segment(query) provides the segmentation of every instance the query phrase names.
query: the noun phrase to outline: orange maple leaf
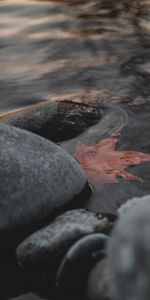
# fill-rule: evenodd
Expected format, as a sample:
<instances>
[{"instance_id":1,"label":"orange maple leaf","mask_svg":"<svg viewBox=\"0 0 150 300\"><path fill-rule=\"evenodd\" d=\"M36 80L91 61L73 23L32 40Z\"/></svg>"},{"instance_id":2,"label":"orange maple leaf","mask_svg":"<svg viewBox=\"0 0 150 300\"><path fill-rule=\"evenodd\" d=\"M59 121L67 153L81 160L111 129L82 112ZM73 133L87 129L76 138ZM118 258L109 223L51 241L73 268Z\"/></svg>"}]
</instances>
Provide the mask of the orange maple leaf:
<instances>
[{"instance_id":1,"label":"orange maple leaf","mask_svg":"<svg viewBox=\"0 0 150 300\"><path fill-rule=\"evenodd\" d=\"M114 134L109 138L105 139L96 144L92 146L87 146L80 143L77 145L75 157L80 163L81 166L84 170L86 175L89 182L98 183L118 183L116 176L119 176L129 180L136 180L142 183L143 179L132 174L127 172L125 169L128 167L140 164L146 162L150 161L150 154L135 151L131 151L127 150L121 151L115 150L115 147L118 140L118 134Z\"/></svg>"}]
</instances>

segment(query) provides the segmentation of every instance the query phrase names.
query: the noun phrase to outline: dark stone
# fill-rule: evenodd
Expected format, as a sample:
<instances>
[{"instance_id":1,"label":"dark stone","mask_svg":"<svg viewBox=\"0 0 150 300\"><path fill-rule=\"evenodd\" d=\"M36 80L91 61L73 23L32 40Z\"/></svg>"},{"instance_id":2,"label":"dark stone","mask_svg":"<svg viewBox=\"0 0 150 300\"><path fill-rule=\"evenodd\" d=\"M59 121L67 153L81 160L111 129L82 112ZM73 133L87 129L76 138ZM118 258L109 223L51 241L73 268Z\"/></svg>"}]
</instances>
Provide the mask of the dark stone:
<instances>
[{"instance_id":1,"label":"dark stone","mask_svg":"<svg viewBox=\"0 0 150 300\"><path fill-rule=\"evenodd\" d=\"M17 249L17 256L19 263L23 266L27 273L34 291L39 294L43 296L50 296L55 283L57 271L62 260L64 256L68 250L77 240L86 235L96 232L103 232L109 224L108 220L106 218L102 219L99 219L97 214L89 212L84 209L75 210L69 211L58 217L56 219L53 223L37 232L36 232L29 237L23 242L20 245Z\"/></svg>"},{"instance_id":2,"label":"dark stone","mask_svg":"<svg viewBox=\"0 0 150 300\"><path fill-rule=\"evenodd\" d=\"M80 295L80 294L85 292L85 286L88 274L95 262L101 259L105 256L105 247L107 240L107 236L99 233L94 233L96 234L91 234L86 236L82 238L78 241L69 249L62 262L59 268L57 273L56 282L57 286L61 293L63 291L67 293Z\"/></svg>"},{"instance_id":3,"label":"dark stone","mask_svg":"<svg viewBox=\"0 0 150 300\"><path fill-rule=\"evenodd\" d=\"M29 236L18 246L17 251L17 257L20 264L27 268L36 269L42 269L47 268L51 270L57 266L58 266L66 252L77 240L86 235L96 232L103 232L107 228L108 222L106 218L100 220L97 215L84 209L74 210L68 211L61 215L56 218L54 222Z\"/></svg>"},{"instance_id":4,"label":"dark stone","mask_svg":"<svg viewBox=\"0 0 150 300\"><path fill-rule=\"evenodd\" d=\"M86 128L95 124L99 121L102 115L102 111L99 103L94 105L93 103L85 104L76 103L67 101L59 102L52 102L48 100L43 102L39 104L33 105L27 108L24 108L14 112L5 114L5 115L0 117L0 122L5 124L14 126L23 129L30 131L51 140L55 142L60 142L74 137L84 132Z\"/></svg>"},{"instance_id":5,"label":"dark stone","mask_svg":"<svg viewBox=\"0 0 150 300\"><path fill-rule=\"evenodd\" d=\"M0 213L0 237L1 243L0 248L17 243L32 232L48 223L57 215L64 210L70 208L81 207L88 197L89 188L86 184L86 179L84 174L78 163L68 154L58 146L51 142L32 133L13 127L4 125L0 125Z\"/></svg>"}]
</instances>

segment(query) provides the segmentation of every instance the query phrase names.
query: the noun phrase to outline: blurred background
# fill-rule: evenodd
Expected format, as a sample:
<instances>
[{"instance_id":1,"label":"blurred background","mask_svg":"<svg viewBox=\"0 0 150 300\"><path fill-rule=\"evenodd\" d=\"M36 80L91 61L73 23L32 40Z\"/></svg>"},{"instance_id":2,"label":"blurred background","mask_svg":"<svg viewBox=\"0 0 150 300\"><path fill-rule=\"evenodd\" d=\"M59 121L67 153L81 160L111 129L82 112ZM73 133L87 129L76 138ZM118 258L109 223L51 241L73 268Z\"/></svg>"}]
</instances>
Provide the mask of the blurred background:
<instances>
[{"instance_id":1,"label":"blurred background","mask_svg":"<svg viewBox=\"0 0 150 300\"><path fill-rule=\"evenodd\" d=\"M149 100L150 52L149 53L150 41L150 0L117 0L119 1L101 0L40 1L20 0L0 0L0 112L2 112L28 105L47 99L55 97L59 98L63 95L68 95L80 98L84 95L91 93L91 98L95 93L101 99L108 99L116 103L121 102L144 102Z\"/></svg>"}]
</instances>

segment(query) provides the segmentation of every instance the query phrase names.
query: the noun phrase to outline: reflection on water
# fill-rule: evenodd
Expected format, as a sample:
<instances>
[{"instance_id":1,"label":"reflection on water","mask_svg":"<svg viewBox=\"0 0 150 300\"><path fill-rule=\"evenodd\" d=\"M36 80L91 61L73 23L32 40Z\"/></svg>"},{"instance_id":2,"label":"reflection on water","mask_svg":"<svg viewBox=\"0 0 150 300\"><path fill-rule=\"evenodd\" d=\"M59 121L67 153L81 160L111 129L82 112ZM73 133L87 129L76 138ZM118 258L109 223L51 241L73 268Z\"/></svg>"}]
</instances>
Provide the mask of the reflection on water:
<instances>
[{"instance_id":1,"label":"reflection on water","mask_svg":"<svg viewBox=\"0 0 150 300\"><path fill-rule=\"evenodd\" d=\"M98 92L101 94L107 93L109 98L120 97L121 100L127 98L133 101L137 98L149 98L149 92L145 95L142 89L144 84L140 78L134 74L127 76L123 73L121 67L133 57L148 53L149 39L149 16L150 8L149 1L119 1L105 1L101 0L83 1L49 1L9 0L0 2L0 64L1 68L0 79L0 111L19 107L40 101L56 95L71 93L84 93L89 91ZM141 77L150 75L147 67L149 57L147 57L147 61L140 64L140 68ZM140 91L136 93L136 83L140 84Z\"/></svg>"},{"instance_id":2,"label":"reflection on water","mask_svg":"<svg viewBox=\"0 0 150 300\"><path fill-rule=\"evenodd\" d=\"M133 149L145 152L150 152L150 144L149 137L150 127L149 123L150 109L149 103L150 98L150 0L120 0L116 1L104 0L37 1L23 0L0 0L0 112L7 111L47 99L56 97L60 98L64 95L81 102L88 98L104 100L123 106L128 118L122 118L123 128L121 125L122 135L118 145L119 149ZM144 185L128 182L121 180L116 189L116 185L106 185L93 195L93 201L88 203L91 209L99 208L99 198L103 197L106 201L103 209L108 205L113 209L112 197L116 199L115 205L125 200L122 196L126 198L135 195L142 195L149 192L149 164L145 166L139 166L132 169L133 173L144 176L145 181ZM17 299L23 300L39 299L35 296L29 295ZM114 120L110 109L110 116L111 124L119 120L120 112ZM99 138L105 133L104 128L101 127ZM107 134L112 132L111 125L107 129ZM88 136L82 136L85 141ZM100 126L107 125L101 122ZM66 143L63 147L69 147ZM70 142L69 151L72 145ZM92 139L92 143L97 142Z\"/></svg>"}]
</instances>

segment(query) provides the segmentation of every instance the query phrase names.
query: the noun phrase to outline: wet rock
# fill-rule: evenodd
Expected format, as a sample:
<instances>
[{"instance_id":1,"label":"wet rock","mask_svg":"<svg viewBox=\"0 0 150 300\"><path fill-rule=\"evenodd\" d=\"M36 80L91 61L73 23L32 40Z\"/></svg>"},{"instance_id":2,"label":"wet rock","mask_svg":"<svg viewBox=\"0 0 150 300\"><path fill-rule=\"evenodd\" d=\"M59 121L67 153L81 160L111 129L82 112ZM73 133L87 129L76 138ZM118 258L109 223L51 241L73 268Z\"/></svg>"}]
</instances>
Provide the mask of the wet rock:
<instances>
[{"instance_id":1,"label":"wet rock","mask_svg":"<svg viewBox=\"0 0 150 300\"><path fill-rule=\"evenodd\" d=\"M57 113L58 105L57 103L50 103L44 102L44 103L28 106L30 107L20 109L12 112L9 112L1 116L0 117L0 123L13 126L30 131L34 133L38 133L42 135L42 128L48 124L49 121L50 125L54 117ZM45 132L45 138L48 133L46 134ZM49 129L50 130L48 127L47 130Z\"/></svg>"},{"instance_id":2,"label":"wet rock","mask_svg":"<svg viewBox=\"0 0 150 300\"><path fill-rule=\"evenodd\" d=\"M103 232L109 226L109 222L106 218L100 219L93 213L89 212L84 209L80 209L76 210L69 211L56 218L56 220L48 226L33 234L24 241L20 245L17 250L17 256L19 263L23 266L27 273L32 287L33 291L39 294L44 297L52 298L52 293L56 294L54 289L57 271L63 258L65 254L68 250L77 240L86 235L96 232Z\"/></svg>"},{"instance_id":3,"label":"wet rock","mask_svg":"<svg viewBox=\"0 0 150 300\"><path fill-rule=\"evenodd\" d=\"M62 149L53 143L32 133L9 126L4 125L0 125L0 208L0 237L1 243L0 248L4 248L4 246L9 246L17 243L25 237L37 229L48 223L58 214L65 209L82 206L87 199L89 192L89 188L86 183L86 178L78 163Z\"/></svg>"},{"instance_id":4,"label":"wet rock","mask_svg":"<svg viewBox=\"0 0 150 300\"><path fill-rule=\"evenodd\" d=\"M140 202L140 198L131 200L130 205L127 205L128 211L121 210L123 211L115 227L111 237L108 244L108 257L109 275L108 279L109 289L109 294L113 300L127 300L131 299L142 300L146 300L150 299L150 284L149 286L150 278L150 237L150 196L142 197Z\"/></svg>"},{"instance_id":5,"label":"wet rock","mask_svg":"<svg viewBox=\"0 0 150 300\"><path fill-rule=\"evenodd\" d=\"M91 126L99 121L102 115L102 110L99 104L89 104L69 102L64 100L63 102L52 102L48 100L43 102L39 104L33 105L27 108L24 108L14 112L8 113L0 117L0 122L5 124L14 126L23 129L30 131L53 141L58 142L66 140L74 137L83 132L87 127Z\"/></svg>"},{"instance_id":6,"label":"wet rock","mask_svg":"<svg viewBox=\"0 0 150 300\"><path fill-rule=\"evenodd\" d=\"M75 242L82 237L88 234L96 232L103 232L108 225L108 222L106 218L102 219L98 218L95 213L89 212L84 209L79 209L66 212L60 216L57 217L54 222L42 229L36 232L26 239L18 246L17 251L17 257L20 264L27 268L37 269L41 270L47 268L52 271L58 267L64 255L69 248Z\"/></svg>"},{"instance_id":7,"label":"wet rock","mask_svg":"<svg viewBox=\"0 0 150 300\"><path fill-rule=\"evenodd\" d=\"M109 300L108 295L107 277L107 273L108 269L107 266L107 262L104 258L103 260L98 261L94 266L90 272L88 277L87 284L86 292L87 298L89 300Z\"/></svg>"},{"instance_id":8,"label":"wet rock","mask_svg":"<svg viewBox=\"0 0 150 300\"><path fill-rule=\"evenodd\" d=\"M68 251L61 263L57 273L56 282L57 286L61 292L63 291L68 294L68 293L72 294L76 293L77 295L84 294L85 290L86 280L89 272L95 262L104 257L105 246L107 241L107 236L99 233L94 233L96 234L91 234L84 237L77 241Z\"/></svg>"}]
</instances>

